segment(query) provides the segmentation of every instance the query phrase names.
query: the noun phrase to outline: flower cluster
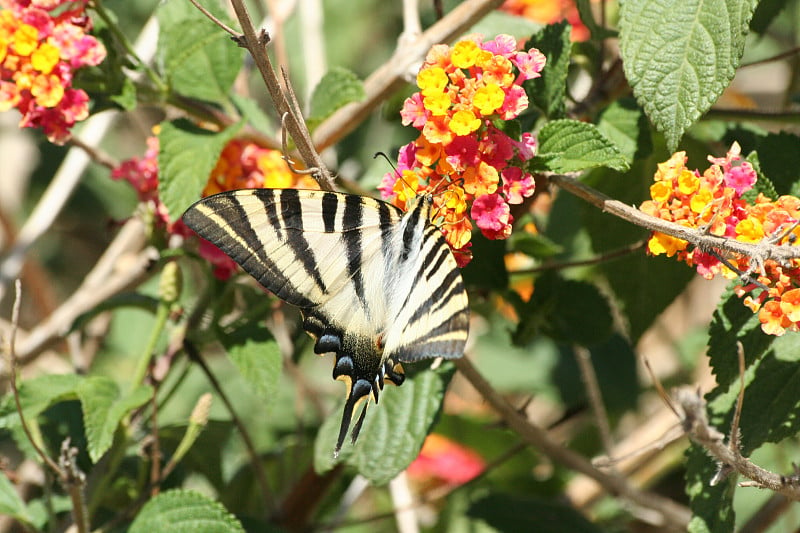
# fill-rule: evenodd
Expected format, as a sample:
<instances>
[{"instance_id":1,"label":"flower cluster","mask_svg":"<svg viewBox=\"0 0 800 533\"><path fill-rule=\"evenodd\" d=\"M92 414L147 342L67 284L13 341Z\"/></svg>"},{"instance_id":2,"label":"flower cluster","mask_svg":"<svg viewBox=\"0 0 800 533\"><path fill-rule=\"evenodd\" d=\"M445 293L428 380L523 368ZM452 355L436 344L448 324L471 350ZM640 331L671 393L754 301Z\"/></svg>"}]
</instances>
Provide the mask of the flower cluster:
<instances>
[{"instance_id":1,"label":"flower cluster","mask_svg":"<svg viewBox=\"0 0 800 533\"><path fill-rule=\"evenodd\" d=\"M202 193L203 197L220 192L244 188L318 188L317 183L309 176L292 172L279 151L265 148L246 140L233 139L225 146L217 163ZM147 139L147 150L143 158L133 158L122 163L112 171L112 179L125 179L134 187L141 201L148 204L156 215L156 222L170 233L186 236L193 233L178 219L172 220L165 207L158 197L158 161L159 143L157 135ZM198 252L214 266L214 274L220 279L228 279L236 269L236 263L207 240L201 239Z\"/></svg>"},{"instance_id":2,"label":"flower cluster","mask_svg":"<svg viewBox=\"0 0 800 533\"><path fill-rule=\"evenodd\" d=\"M22 115L20 127L40 127L52 143L64 143L69 137L69 129L77 122L88 117L88 96L83 90L72 88L74 72L84 66L93 66L102 62L106 54L105 46L87 33L91 28L91 20L84 13L85 1L59 0L0 0L0 112L16 107Z\"/></svg>"},{"instance_id":3,"label":"flower cluster","mask_svg":"<svg viewBox=\"0 0 800 533\"><path fill-rule=\"evenodd\" d=\"M553 24L565 18L571 26L571 40L575 42L582 42L588 40L590 33L587 27L581 20L575 0L506 0L499 9L510 14L520 16L542 24Z\"/></svg>"},{"instance_id":4,"label":"flower cluster","mask_svg":"<svg viewBox=\"0 0 800 533\"><path fill-rule=\"evenodd\" d=\"M724 159L708 157L712 165L702 174L685 168L686 158L684 151L676 153L667 162L660 164L650 191L652 200L645 202L639 207L644 213L692 228L703 228L710 234L749 243L770 242L776 244L797 245L800 234L800 199L789 195L772 200L761 194L757 195L754 202L748 203L742 195L752 189L758 176L748 161L742 161L738 144L734 144ZM784 265L768 258L753 271L752 259L748 257L690 248L687 242L655 231L647 244L650 254L673 256L696 268L698 273L709 279L719 274L731 279L752 273L755 279L736 288L736 292L753 312L758 312L762 329L766 334L781 335L787 330L800 331L800 260L793 260Z\"/></svg>"},{"instance_id":5,"label":"flower cluster","mask_svg":"<svg viewBox=\"0 0 800 533\"><path fill-rule=\"evenodd\" d=\"M534 177L524 169L524 163L534 156L536 145L535 138L526 132L516 141L495 126L495 121L511 121L527 108L528 102L522 83L526 80L539 77L546 59L536 48L526 52L517 51L515 38L502 34L492 41L484 42L476 36L460 41L453 46L437 45L431 49L417 76L419 91L406 100L401 115L404 125L411 125L421 132L420 136L400 150L397 172L386 174L380 187L383 197L403 209L408 201L420 193L433 192L437 219L461 266L471 259L469 250L472 225L467 215L467 208L471 205L469 214L483 234L492 240L509 237L513 220L509 204L518 204L534 193Z\"/></svg>"}]
</instances>

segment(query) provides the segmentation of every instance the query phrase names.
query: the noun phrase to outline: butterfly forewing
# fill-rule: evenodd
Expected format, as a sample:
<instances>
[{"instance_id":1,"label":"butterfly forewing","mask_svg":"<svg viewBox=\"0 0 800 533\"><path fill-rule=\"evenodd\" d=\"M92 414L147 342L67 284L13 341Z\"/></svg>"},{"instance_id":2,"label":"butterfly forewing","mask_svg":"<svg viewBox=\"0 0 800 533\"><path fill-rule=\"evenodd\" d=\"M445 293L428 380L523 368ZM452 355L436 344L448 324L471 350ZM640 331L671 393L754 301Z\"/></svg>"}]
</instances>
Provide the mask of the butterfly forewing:
<instances>
[{"instance_id":1,"label":"butterfly forewing","mask_svg":"<svg viewBox=\"0 0 800 533\"><path fill-rule=\"evenodd\" d=\"M341 446L357 402L371 394L376 402L385 377L400 385L403 376L393 370L396 363L437 356L450 358L462 356L468 332L468 301L458 268L441 232L429 222L432 198L421 196L406 214L390 204L366 197L324 191L255 189L225 192L201 200L188 209L182 220L202 237L215 244L271 292L304 312L304 328L316 338L315 352L335 352L334 378L346 381L348 391L336 454ZM353 429L353 441L358 435L364 411Z\"/></svg>"}]
</instances>

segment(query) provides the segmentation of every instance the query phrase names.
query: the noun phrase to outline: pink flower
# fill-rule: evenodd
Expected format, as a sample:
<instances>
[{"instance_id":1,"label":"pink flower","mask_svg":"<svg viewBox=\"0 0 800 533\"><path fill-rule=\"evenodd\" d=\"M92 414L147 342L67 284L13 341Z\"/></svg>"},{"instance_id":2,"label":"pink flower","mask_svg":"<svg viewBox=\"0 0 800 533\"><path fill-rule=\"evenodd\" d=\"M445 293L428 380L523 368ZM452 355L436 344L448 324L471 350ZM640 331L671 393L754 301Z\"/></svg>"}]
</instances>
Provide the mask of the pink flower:
<instances>
[{"instance_id":1,"label":"pink flower","mask_svg":"<svg viewBox=\"0 0 800 533\"><path fill-rule=\"evenodd\" d=\"M515 85L506 90L506 95L502 106L499 111L501 118L505 120L510 120L515 118L523 111L527 109L529 101L524 89L521 86Z\"/></svg>"},{"instance_id":2,"label":"pink flower","mask_svg":"<svg viewBox=\"0 0 800 533\"><path fill-rule=\"evenodd\" d=\"M420 482L438 482L450 485L461 485L471 480L483 472L485 464L481 456L472 450L440 435L430 434L426 439L418 457L409 466L407 472L410 478Z\"/></svg>"},{"instance_id":3,"label":"pink flower","mask_svg":"<svg viewBox=\"0 0 800 533\"><path fill-rule=\"evenodd\" d=\"M493 239L505 239L511 234L513 218L510 212L509 206L500 195L495 193L478 196L473 203L471 211L471 217L486 238Z\"/></svg>"},{"instance_id":4,"label":"pink flower","mask_svg":"<svg viewBox=\"0 0 800 533\"><path fill-rule=\"evenodd\" d=\"M503 192L509 204L521 204L524 198L531 196L535 189L535 181L532 175L528 173L523 173L522 168L510 166L504 169L501 173L503 181Z\"/></svg>"},{"instance_id":5,"label":"pink flower","mask_svg":"<svg viewBox=\"0 0 800 533\"><path fill-rule=\"evenodd\" d=\"M751 164L748 162L743 162L741 165L732 167L724 174L725 185L734 189L739 196L752 188L756 181L757 175Z\"/></svg>"},{"instance_id":6,"label":"pink flower","mask_svg":"<svg viewBox=\"0 0 800 533\"><path fill-rule=\"evenodd\" d=\"M512 63L519 69L520 73L515 83L520 83L525 80L536 78L541 76L540 72L544 67L546 63L546 56L536 49L532 49L527 53L519 52L511 58Z\"/></svg>"},{"instance_id":7,"label":"pink flower","mask_svg":"<svg viewBox=\"0 0 800 533\"><path fill-rule=\"evenodd\" d=\"M423 99L421 94L418 92L405 100L403 107L400 113L402 119L402 123L404 126L411 125L415 128L419 129L423 127L427 119L427 111L423 104Z\"/></svg>"}]
</instances>

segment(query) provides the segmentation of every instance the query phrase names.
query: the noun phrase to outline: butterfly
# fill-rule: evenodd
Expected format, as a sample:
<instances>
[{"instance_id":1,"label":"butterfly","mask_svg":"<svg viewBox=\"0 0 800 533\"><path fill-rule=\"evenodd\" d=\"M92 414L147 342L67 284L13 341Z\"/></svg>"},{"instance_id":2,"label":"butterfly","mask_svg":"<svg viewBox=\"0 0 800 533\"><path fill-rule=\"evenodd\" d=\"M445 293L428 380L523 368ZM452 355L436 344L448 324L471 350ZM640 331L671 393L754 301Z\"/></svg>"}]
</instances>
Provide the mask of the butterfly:
<instances>
[{"instance_id":1,"label":"butterfly","mask_svg":"<svg viewBox=\"0 0 800 533\"><path fill-rule=\"evenodd\" d=\"M183 220L192 230L221 249L268 290L303 313L303 327L315 340L314 350L316 354L336 353L332 378L346 382L347 392L334 456L338 456L359 401L367 399L350 436L355 444L371 397L377 404L385 379L400 386L405 378L401 364L432 357L453 358L462 357L468 334L469 317L468 298L457 264L441 231L430 220L434 202L430 195L417 197L406 212L386 202L364 196L313 190L281 189L245 189L220 193L199 200L184 213Z\"/></svg>"}]
</instances>

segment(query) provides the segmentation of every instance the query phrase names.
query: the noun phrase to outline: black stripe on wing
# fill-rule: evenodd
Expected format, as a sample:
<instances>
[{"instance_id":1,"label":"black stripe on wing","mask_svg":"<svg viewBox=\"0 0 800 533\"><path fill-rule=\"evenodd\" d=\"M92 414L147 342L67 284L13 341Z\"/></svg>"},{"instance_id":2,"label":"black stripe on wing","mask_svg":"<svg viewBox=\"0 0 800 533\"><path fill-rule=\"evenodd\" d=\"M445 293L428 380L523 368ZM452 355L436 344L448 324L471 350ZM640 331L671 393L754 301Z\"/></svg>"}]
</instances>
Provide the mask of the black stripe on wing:
<instances>
[{"instance_id":1,"label":"black stripe on wing","mask_svg":"<svg viewBox=\"0 0 800 533\"><path fill-rule=\"evenodd\" d=\"M310 307L318 303L308 299L306 295L298 291L267 254L262 241L250 222L248 213L237 199L237 195L235 191L218 194L198 201L183 214L183 222L201 237L212 243L235 261L261 284L280 298L291 304L303 308ZM269 220L278 220L279 216L274 208L276 203L270 201L272 191L264 190L264 193L257 196L267 213L273 213Z\"/></svg>"},{"instance_id":2,"label":"black stripe on wing","mask_svg":"<svg viewBox=\"0 0 800 533\"><path fill-rule=\"evenodd\" d=\"M363 258L362 233L360 228L362 223L364 205L360 196L350 195L346 197L343 218L343 229L342 238L345 245L347 260L347 270L355 291L363 307L369 312L369 307L366 299L363 275L361 270Z\"/></svg>"},{"instance_id":3,"label":"black stripe on wing","mask_svg":"<svg viewBox=\"0 0 800 533\"><path fill-rule=\"evenodd\" d=\"M279 197L281 208L280 216L272 223L282 225L286 228L286 242L292 249L296 258L303 266L304 270L313 280L322 293L328 293L326 285L321 275L315 254L303 233L304 217L298 191L294 189L279 190ZM269 199L274 204L273 194L277 191L272 190ZM261 198L265 206L269 203L266 198Z\"/></svg>"}]
</instances>

